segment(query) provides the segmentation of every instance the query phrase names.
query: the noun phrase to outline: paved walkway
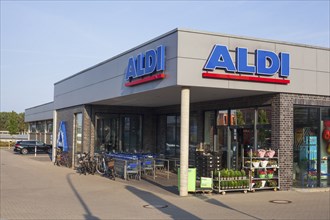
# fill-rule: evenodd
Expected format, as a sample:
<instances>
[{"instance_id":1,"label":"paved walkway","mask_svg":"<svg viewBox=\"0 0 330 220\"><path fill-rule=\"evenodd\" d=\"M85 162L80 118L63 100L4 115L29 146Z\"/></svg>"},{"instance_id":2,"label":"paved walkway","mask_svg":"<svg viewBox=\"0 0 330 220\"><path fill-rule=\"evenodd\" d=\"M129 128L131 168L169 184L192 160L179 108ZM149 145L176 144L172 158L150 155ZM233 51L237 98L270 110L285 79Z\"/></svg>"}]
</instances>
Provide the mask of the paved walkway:
<instances>
[{"instance_id":1,"label":"paved walkway","mask_svg":"<svg viewBox=\"0 0 330 220\"><path fill-rule=\"evenodd\" d=\"M20 155L8 150L0 150L1 164L1 191L0 220L19 219L153 219L300 219L330 219L330 192L264 191L258 191L254 193L229 193L225 195L213 194L199 194L180 197L169 190L143 180L139 181L135 180L127 181L116 179L116 181L110 180L97 175L80 175L71 169L53 166L46 155L38 155L36 159L33 155ZM286 204L271 203L271 200L287 200L291 202Z\"/></svg>"}]
</instances>

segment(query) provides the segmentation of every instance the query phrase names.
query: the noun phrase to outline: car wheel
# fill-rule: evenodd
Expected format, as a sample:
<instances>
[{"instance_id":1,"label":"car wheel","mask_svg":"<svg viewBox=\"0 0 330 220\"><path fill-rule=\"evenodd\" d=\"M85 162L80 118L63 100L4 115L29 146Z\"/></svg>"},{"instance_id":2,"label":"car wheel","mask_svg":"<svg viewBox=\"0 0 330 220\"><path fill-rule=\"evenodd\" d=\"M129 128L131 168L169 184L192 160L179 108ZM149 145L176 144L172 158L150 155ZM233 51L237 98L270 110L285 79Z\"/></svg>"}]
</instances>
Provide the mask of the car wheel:
<instances>
[{"instance_id":1,"label":"car wheel","mask_svg":"<svg viewBox=\"0 0 330 220\"><path fill-rule=\"evenodd\" d=\"M21 150L21 154L25 154L24 155L28 153L28 150L25 148L24 148Z\"/></svg>"}]
</instances>

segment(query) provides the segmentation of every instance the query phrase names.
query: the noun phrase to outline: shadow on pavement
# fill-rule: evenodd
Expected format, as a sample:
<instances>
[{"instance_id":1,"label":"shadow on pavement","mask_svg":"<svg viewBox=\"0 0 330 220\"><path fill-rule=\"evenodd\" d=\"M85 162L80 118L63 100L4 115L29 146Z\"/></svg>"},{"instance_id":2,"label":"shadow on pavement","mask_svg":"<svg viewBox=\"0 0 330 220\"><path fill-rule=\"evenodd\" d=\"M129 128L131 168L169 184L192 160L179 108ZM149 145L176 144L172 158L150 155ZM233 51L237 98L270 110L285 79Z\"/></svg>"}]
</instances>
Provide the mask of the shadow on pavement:
<instances>
[{"instance_id":1,"label":"shadow on pavement","mask_svg":"<svg viewBox=\"0 0 330 220\"><path fill-rule=\"evenodd\" d=\"M165 208L159 208L157 209L165 214L166 214L172 219L200 219L200 218L176 206L157 196L147 191L142 190L135 188L137 187L130 186L126 186L127 191L128 190L134 194L138 197L142 199L146 202L146 205L150 205L150 207L155 207L156 210L158 206L159 207L166 206Z\"/></svg>"},{"instance_id":2,"label":"shadow on pavement","mask_svg":"<svg viewBox=\"0 0 330 220\"><path fill-rule=\"evenodd\" d=\"M195 196L200 199L201 199L206 202L220 207L226 208L230 210L235 211L242 214L252 218L254 219L261 220L263 219L257 217L241 211L237 209L231 207L222 202L219 201L215 199L211 199L206 196L202 195L197 195L199 196Z\"/></svg>"},{"instance_id":3,"label":"shadow on pavement","mask_svg":"<svg viewBox=\"0 0 330 220\"><path fill-rule=\"evenodd\" d=\"M154 185L167 191L176 195L178 194L178 190L177 185L171 184L170 185L162 183L163 182L158 182L149 177L150 178L146 177L142 177L143 180Z\"/></svg>"},{"instance_id":4,"label":"shadow on pavement","mask_svg":"<svg viewBox=\"0 0 330 220\"><path fill-rule=\"evenodd\" d=\"M70 186L78 200L84 209L86 213L84 215L85 219L88 220L100 220L100 218L99 218L95 216L94 217L87 205L79 194L77 190L75 188L71 180L70 176L75 174L67 174L67 180Z\"/></svg>"}]
</instances>

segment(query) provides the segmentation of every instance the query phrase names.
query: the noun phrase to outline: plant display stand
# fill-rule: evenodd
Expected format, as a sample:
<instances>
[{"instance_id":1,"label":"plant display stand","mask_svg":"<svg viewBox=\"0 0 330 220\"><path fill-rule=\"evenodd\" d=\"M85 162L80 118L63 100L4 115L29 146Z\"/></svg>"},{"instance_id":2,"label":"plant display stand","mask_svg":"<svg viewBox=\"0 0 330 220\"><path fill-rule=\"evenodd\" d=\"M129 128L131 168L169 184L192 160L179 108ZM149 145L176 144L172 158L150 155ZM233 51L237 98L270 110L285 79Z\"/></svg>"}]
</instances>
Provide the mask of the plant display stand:
<instances>
[{"instance_id":1,"label":"plant display stand","mask_svg":"<svg viewBox=\"0 0 330 220\"><path fill-rule=\"evenodd\" d=\"M279 155L279 151L268 150L268 151L261 149L253 152L251 148L248 152L242 152L242 160L243 166L242 164L243 169L249 173L249 191L255 192L257 190L272 189L276 192L280 187L280 178Z\"/></svg>"},{"instance_id":2,"label":"plant display stand","mask_svg":"<svg viewBox=\"0 0 330 220\"><path fill-rule=\"evenodd\" d=\"M226 170L217 171L215 176L214 174L213 180L214 184L213 185L213 191L223 194L221 195L225 195L227 191L241 191L245 193L249 190L249 178L245 175L241 175L237 174L242 172L238 171L237 171L225 169ZM230 177L226 175L222 175L220 174L224 172L231 172Z\"/></svg>"}]
</instances>

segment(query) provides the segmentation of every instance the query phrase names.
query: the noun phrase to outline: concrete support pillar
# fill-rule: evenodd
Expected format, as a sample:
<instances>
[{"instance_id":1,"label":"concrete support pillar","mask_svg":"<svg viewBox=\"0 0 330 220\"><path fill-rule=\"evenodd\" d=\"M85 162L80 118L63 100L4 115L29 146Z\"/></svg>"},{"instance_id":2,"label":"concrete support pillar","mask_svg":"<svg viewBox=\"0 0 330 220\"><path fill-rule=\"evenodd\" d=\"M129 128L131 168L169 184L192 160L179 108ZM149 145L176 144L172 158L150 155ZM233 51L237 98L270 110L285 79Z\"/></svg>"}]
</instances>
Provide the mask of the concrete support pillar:
<instances>
[{"instance_id":1,"label":"concrete support pillar","mask_svg":"<svg viewBox=\"0 0 330 220\"><path fill-rule=\"evenodd\" d=\"M188 179L189 157L189 125L190 103L190 89L187 87L182 87L181 92L181 120L180 127L181 125L180 135L180 196L187 196L188 194Z\"/></svg>"},{"instance_id":2,"label":"concrete support pillar","mask_svg":"<svg viewBox=\"0 0 330 220\"><path fill-rule=\"evenodd\" d=\"M43 134L44 132L44 138L43 142L46 143L47 143L47 121L44 121L44 129Z\"/></svg>"},{"instance_id":3,"label":"concrete support pillar","mask_svg":"<svg viewBox=\"0 0 330 220\"><path fill-rule=\"evenodd\" d=\"M53 127L52 142L52 148L53 146L52 153L52 161L55 162L56 151L57 134L57 113L55 109L53 112Z\"/></svg>"}]
</instances>

